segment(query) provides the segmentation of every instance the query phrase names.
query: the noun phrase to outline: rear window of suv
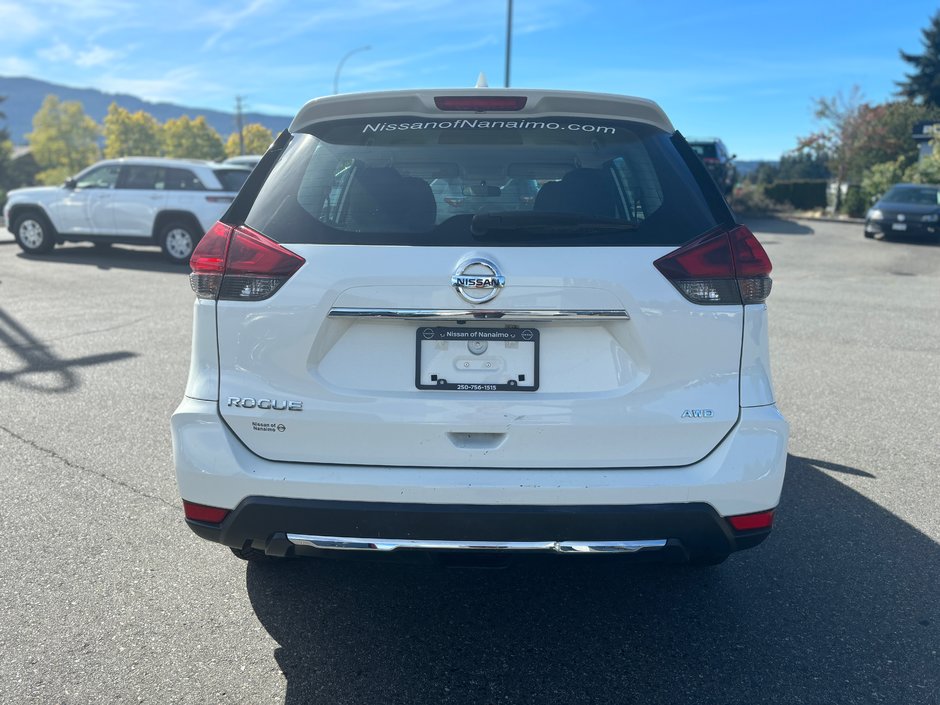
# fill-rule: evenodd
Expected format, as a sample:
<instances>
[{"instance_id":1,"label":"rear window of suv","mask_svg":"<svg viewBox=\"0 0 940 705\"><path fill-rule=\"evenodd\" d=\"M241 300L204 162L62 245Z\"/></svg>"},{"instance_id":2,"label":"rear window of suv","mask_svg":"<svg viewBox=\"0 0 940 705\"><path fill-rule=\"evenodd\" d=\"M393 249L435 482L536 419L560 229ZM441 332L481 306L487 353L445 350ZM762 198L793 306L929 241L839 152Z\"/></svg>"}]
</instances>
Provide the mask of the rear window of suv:
<instances>
[{"instance_id":1,"label":"rear window of suv","mask_svg":"<svg viewBox=\"0 0 940 705\"><path fill-rule=\"evenodd\" d=\"M704 159L718 159L718 153L717 146L713 143L690 143L691 148L695 151L698 156Z\"/></svg>"},{"instance_id":2,"label":"rear window of suv","mask_svg":"<svg viewBox=\"0 0 940 705\"><path fill-rule=\"evenodd\" d=\"M645 124L624 121L580 119L562 117L451 119L404 116L338 120L314 125L308 134L296 134L262 185L244 222L278 242L296 243L470 246L483 243L499 246L656 245L673 246L685 242L718 224L712 194L702 193L711 185L694 176L691 153L682 139Z\"/></svg>"},{"instance_id":3,"label":"rear window of suv","mask_svg":"<svg viewBox=\"0 0 940 705\"><path fill-rule=\"evenodd\" d=\"M236 169L215 169L214 173L222 186L222 190L227 191L238 191L251 173L251 169L241 168Z\"/></svg>"}]
</instances>

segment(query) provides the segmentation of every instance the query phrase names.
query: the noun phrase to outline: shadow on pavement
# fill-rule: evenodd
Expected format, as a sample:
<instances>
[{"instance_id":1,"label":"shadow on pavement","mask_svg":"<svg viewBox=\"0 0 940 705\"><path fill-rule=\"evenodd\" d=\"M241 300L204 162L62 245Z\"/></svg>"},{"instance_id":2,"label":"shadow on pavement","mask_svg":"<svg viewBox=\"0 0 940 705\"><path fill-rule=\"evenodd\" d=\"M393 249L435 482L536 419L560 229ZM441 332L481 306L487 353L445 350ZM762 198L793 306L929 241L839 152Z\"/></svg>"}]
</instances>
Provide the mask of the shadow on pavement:
<instances>
[{"instance_id":1,"label":"shadow on pavement","mask_svg":"<svg viewBox=\"0 0 940 705\"><path fill-rule=\"evenodd\" d=\"M934 237L928 238L909 236L904 236L893 234L889 237L884 238L878 243L885 245L913 245L933 247L940 245L940 237Z\"/></svg>"},{"instance_id":2,"label":"shadow on pavement","mask_svg":"<svg viewBox=\"0 0 940 705\"><path fill-rule=\"evenodd\" d=\"M940 628L940 545L817 468L824 467L865 477L871 472L790 456L787 482L775 532L761 547L731 557L724 565L709 569L599 562L581 557L560 557L499 571L313 560L247 566L247 591L260 622L280 646L274 655L287 680L287 703L621 703L848 703L938 704Z\"/></svg>"},{"instance_id":3,"label":"shadow on pavement","mask_svg":"<svg viewBox=\"0 0 940 705\"><path fill-rule=\"evenodd\" d=\"M21 362L20 366L12 367L5 363L0 368L0 384L11 383L22 388L45 393L64 393L74 389L80 384L74 368L105 364L137 356L136 353L125 351L99 354L76 358L64 359L59 357L44 343L37 338L25 327L2 309L0 309L0 350L6 349Z\"/></svg>"},{"instance_id":4,"label":"shadow on pavement","mask_svg":"<svg viewBox=\"0 0 940 705\"><path fill-rule=\"evenodd\" d=\"M742 215L739 221L748 226L752 231L769 234L782 235L812 235L816 232L810 227L792 220L785 219Z\"/></svg>"},{"instance_id":5,"label":"shadow on pavement","mask_svg":"<svg viewBox=\"0 0 940 705\"><path fill-rule=\"evenodd\" d=\"M791 462L799 462L819 469L828 470L834 472L873 479L876 479L875 475L863 470L825 461L814 460L797 456L791 455L788 457Z\"/></svg>"},{"instance_id":6,"label":"shadow on pavement","mask_svg":"<svg viewBox=\"0 0 940 705\"><path fill-rule=\"evenodd\" d=\"M103 270L116 269L145 270L171 273L190 274L188 266L174 264L166 260L161 251L157 249L139 249L135 247L114 245L103 247L81 244L57 246L51 253L40 256L30 256L21 252L16 256L30 260L93 266Z\"/></svg>"}]
</instances>

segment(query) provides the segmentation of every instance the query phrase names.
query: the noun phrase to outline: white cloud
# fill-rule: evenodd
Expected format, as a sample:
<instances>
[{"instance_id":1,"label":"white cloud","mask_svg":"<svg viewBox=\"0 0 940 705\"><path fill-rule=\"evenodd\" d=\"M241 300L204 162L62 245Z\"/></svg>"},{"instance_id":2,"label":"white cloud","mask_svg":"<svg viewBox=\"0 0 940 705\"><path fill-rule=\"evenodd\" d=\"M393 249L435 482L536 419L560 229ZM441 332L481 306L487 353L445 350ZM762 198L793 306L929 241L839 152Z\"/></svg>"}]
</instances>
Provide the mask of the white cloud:
<instances>
[{"instance_id":1,"label":"white cloud","mask_svg":"<svg viewBox=\"0 0 940 705\"><path fill-rule=\"evenodd\" d=\"M343 74L350 77L375 78L387 78L392 75L391 70L411 64L422 62L426 62L430 59L450 54L457 54L497 44L499 40L490 35L468 43L441 45L428 50L393 59L375 61L343 69ZM393 75L403 75L399 73Z\"/></svg>"},{"instance_id":2,"label":"white cloud","mask_svg":"<svg viewBox=\"0 0 940 705\"><path fill-rule=\"evenodd\" d=\"M11 3L0 1L0 25L3 29L4 42L8 44L11 39L15 40L33 36L46 29L46 23L41 20L21 3Z\"/></svg>"},{"instance_id":3,"label":"white cloud","mask_svg":"<svg viewBox=\"0 0 940 705\"><path fill-rule=\"evenodd\" d=\"M191 66L172 69L160 78L127 78L111 75L102 76L95 85L102 90L115 93L128 93L152 102L190 102L199 100L198 96L206 94L205 87L207 82L203 79L198 68Z\"/></svg>"},{"instance_id":4,"label":"white cloud","mask_svg":"<svg viewBox=\"0 0 940 705\"><path fill-rule=\"evenodd\" d=\"M61 41L57 41L52 46L37 50L36 55L45 61L53 63L70 62L74 58L75 54L71 47Z\"/></svg>"},{"instance_id":5,"label":"white cloud","mask_svg":"<svg viewBox=\"0 0 940 705\"><path fill-rule=\"evenodd\" d=\"M221 10L213 10L200 18L201 22L209 24L218 28L203 44L203 50L211 49L217 41L271 4L274 0L252 0L249 4L240 10L234 11L227 7Z\"/></svg>"},{"instance_id":6,"label":"white cloud","mask_svg":"<svg viewBox=\"0 0 940 705\"><path fill-rule=\"evenodd\" d=\"M14 56L0 57L0 74L10 76L26 76L35 75L36 71L33 63L20 57Z\"/></svg>"},{"instance_id":7,"label":"white cloud","mask_svg":"<svg viewBox=\"0 0 940 705\"><path fill-rule=\"evenodd\" d=\"M32 0L31 4L34 9L40 9L43 16L56 18L56 24L60 24L62 19L66 18L70 21L94 20L98 21L124 15L140 9L138 4L124 0L82 0L78 2L74 0Z\"/></svg>"},{"instance_id":8,"label":"white cloud","mask_svg":"<svg viewBox=\"0 0 940 705\"><path fill-rule=\"evenodd\" d=\"M108 64L122 56L122 52L106 48L96 44L79 51L74 49L62 41L56 41L52 46L36 51L37 56L45 61L52 63L65 63L74 64L81 68L91 68Z\"/></svg>"},{"instance_id":9,"label":"white cloud","mask_svg":"<svg viewBox=\"0 0 940 705\"><path fill-rule=\"evenodd\" d=\"M247 105L247 112L264 114L268 115L285 116L293 116L300 108L303 104L290 105L271 103L261 103L255 104L251 103Z\"/></svg>"},{"instance_id":10,"label":"white cloud","mask_svg":"<svg viewBox=\"0 0 940 705\"><path fill-rule=\"evenodd\" d=\"M121 56L120 52L95 45L90 48L78 54L75 59L76 65L83 68L89 68L110 63Z\"/></svg>"}]
</instances>

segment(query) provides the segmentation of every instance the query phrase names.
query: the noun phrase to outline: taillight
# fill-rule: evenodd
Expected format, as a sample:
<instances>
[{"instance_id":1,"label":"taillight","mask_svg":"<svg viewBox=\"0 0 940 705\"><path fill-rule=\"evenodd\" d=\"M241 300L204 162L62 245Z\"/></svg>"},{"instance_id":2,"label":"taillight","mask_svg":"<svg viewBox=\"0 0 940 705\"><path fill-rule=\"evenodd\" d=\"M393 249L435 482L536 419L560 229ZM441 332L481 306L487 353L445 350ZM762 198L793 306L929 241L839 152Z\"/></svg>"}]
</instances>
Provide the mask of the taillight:
<instances>
[{"instance_id":1,"label":"taillight","mask_svg":"<svg viewBox=\"0 0 940 705\"><path fill-rule=\"evenodd\" d=\"M261 234L245 226L234 228L217 222L202 239L195 249L191 259L191 286L199 298L223 300L256 301L270 297L305 263L304 259Z\"/></svg>"},{"instance_id":2,"label":"taillight","mask_svg":"<svg viewBox=\"0 0 940 705\"><path fill-rule=\"evenodd\" d=\"M221 523L229 513L229 510L195 503L184 500L183 503L185 517L190 520L216 524Z\"/></svg>"},{"instance_id":3,"label":"taillight","mask_svg":"<svg viewBox=\"0 0 940 705\"><path fill-rule=\"evenodd\" d=\"M191 270L190 281L192 287L198 298L214 299L218 297L225 265L225 260L232 228L217 221L203 237L196 246L190 260Z\"/></svg>"},{"instance_id":4,"label":"taillight","mask_svg":"<svg viewBox=\"0 0 940 705\"><path fill-rule=\"evenodd\" d=\"M769 295L772 283L769 274L772 268L769 258L757 239L746 226L737 226L729 231L714 230L655 261L655 267L692 303L717 305L762 303Z\"/></svg>"},{"instance_id":5,"label":"taillight","mask_svg":"<svg viewBox=\"0 0 940 705\"><path fill-rule=\"evenodd\" d=\"M522 110L527 102L527 97L523 96L439 96L434 99L436 107L442 111L462 111L473 112L496 111L515 111Z\"/></svg>"}]
</instances>

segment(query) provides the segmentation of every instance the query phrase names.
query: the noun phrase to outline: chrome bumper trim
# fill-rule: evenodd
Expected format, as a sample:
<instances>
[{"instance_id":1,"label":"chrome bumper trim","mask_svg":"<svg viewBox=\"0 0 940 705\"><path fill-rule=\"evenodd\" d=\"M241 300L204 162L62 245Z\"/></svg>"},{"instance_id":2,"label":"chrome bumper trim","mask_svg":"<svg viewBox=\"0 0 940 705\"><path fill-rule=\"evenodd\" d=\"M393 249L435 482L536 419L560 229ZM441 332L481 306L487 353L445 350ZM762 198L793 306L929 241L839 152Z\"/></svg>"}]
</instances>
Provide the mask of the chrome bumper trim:
<instances>
[{"instance_id":1,"label":"chrome bumper trim","mask_svg":"<svg viewBox=\"0 0 940 705\"><path fill-rule=\"evenodd\" d=\"M387 552L402 549L455 551L468 550L497 551L554 552L569 554L602 553L632 553L644 550L662 549L667 544L667 539L658 539L623 541L512 541L502 542L498 541L403 539L379 539L291 534L287 534L287 540L296 545L319 549Z\"/></svg>"},{"instance_id":2,"label":"chrome bumper trim","mask_svg":"<svg viewBox=\"0 0 940 705\"><path fill-rule=\"evenodd\" d=\"M523 321L558 320L629 320L630 316L625 310L611 309L535 309L528 310L440 309L390 309L337 307L330 310L329 317L336 318L372 318L458 320L462 319L479 320Z\"/></svg>"}]
</instances>

